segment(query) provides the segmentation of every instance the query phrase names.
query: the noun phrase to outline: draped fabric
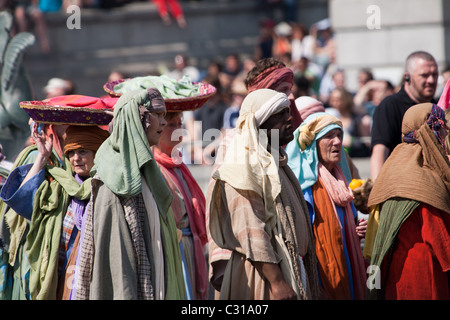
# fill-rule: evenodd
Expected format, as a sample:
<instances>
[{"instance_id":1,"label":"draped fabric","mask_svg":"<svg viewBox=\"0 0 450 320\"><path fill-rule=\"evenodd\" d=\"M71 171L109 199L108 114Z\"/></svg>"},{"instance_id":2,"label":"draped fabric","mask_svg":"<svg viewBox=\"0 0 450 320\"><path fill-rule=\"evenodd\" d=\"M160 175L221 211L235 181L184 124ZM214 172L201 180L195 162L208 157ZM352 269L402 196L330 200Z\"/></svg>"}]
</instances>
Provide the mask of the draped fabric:
<instances>
[{"instance_id":1,"label":"draped fabric","mask_svg":"<svg viewBox=\"0 0 450 320\"><path fill-rule=\"evenodd\" d=\"M319 295L316 262L312 232L310 228L306 205L294 177L285 163L280 160L280 177L283 187L281 194L275 201L277 212L276 224L269 230L266 225L263 199L252 190L239 190L222 181L217 181L210 197L210 229L211 235L217 245L232 252L223 274L223 279L220 288L220 299L270 299L270 295L266 280L257 272L251 261L279 264L284 279L296 292L299 299L317 299Z\"/></svg>"},{"instance_id":2,"label":"draped fabric","mask_svg":"<svg viewBox=\"0 0 450 320\"><path fill-rule=\"evenodd\" d=\"M316 238L316 246L321 278L328 297L334 299L363 299L365 292L365 282L366 278L362 253L360 246L360 241L356 233L355 217L356 211L352 205L353 195L348 186L348 182L351 177L350 172L343 148L341 146L341 160L330 173L319 160L316 142L331 130L338 128L343 129L340 120L326 113L315 113L310 115L294 133L294 140L289 143L286 149L289 159L288 163L300 183L303 192L312 191L310 213ZM338 214L338 208L343 211L341 219Z\"/></svg>"},{"instance_id":3,"label":"draped fabric","mask_svg":"<svg viewBox=\"0 0 450 320\"><path fill-rule=\"evenodd\" d=\"M76 107L80 108L80 107L84 108L101 109L113 109L115 103L117 102L118 98L110 97L102 99L100 98L81 95L64 95L50 98L42 101L47 104L53 106Z\"/></svg>"},{"instance_id":4,"label":"draped fabric","mask_svg":"<svg viewBox=\"0 0 450 320\"><path fill-rule=\"evenodd\" d=\"M450 163L441 145L427 122L434 104L427 103L416 105L407 110L403 119L402 131L403 135L414 131L417 143L408 143L404 142L397 146L382 168L369 197L368 205L371 206L385 202L389 198L398 197L405 198L425 203L450 214ZM441 119L445 121L445 117L443 114Z\"/></svg>"},{"instance_id":5,"label":"draped fabric","mask_svg":"<svg viewBox=\"0 0 450 320\"><path fill-rule=\"evenodd\" d=\"M152 154L140 117L139 109L140 105L151 112L153 106L149 94L154 95L154 88L152 92L145 90L130 91L122 95L114 106L114 125L112 133L99 148L94 161L95 165L91 171L93 175L97 174L106 187L110 189L116 196L127 197L134 197L142 193L142 178L144 179L155 200L158 211L160 222L161 235L164 246L164 262L166 286L165 299L180 299L185 297L182 275L180 250L178 244L176 227L171 205L173 198L171 193ZM92 248L85 248L87 253L92 252ZM86 266L86 272L90 272L90 266Z\"/></svg>"},{"instance_id":6,"label":"draped fabric","mask_svg":"<svg viewBox=\"0 0 450 320\"><path fill-rule=\"evenodd\" d=\"M282 149L269 153L267 135L258 127L256 118L260 108L267 110L277 110L270 103L281 104L283 108L288 107L285 100L276 98L285 95L269 89L259 89L248 94L241 107L240 113L234 133L226 147L226 151L222 162L212 176L216 180L208 199L210 232L213 240L220 247L232 251L230 260L227 264L221 288L221 299L269 299L269 292L266 282L248 261L259 261L267 263L279 263L285 280L292 286L300 299L317 298L316 283L317 273L313 263L309 264L306 273L310 282L305 288L301 282L301 262L299 258L304 255L315 261L315 254L312 249L312 236L306 206L297 182L293 183L284 181L286 187L284 192L288 193L287 198L282 198L282 180L287 175L281 175L280 170L291 171L286 165L287 159ZM292 208L286 203L283 199L291 199Z\"/></svg>"},{"instance_id":7,"label":"draped fabric","mask_svg":"<svg viewBox=\"0 0 450 320\"><path fill-rule=\"evenodd\" d=\"M41 183L34 196L33 213L28 224L28 233L24 233L27 223L25 219L10 211L5 216L6 222L10 228L11 235L10 250L10 263L14 266L17 258L22 259L24 257L15 257L22 243L27 260L19 260L19 263L29 263L30 267L29 285L30 299L37 300L56 299L58 279L58 266L60 251L62 223L71 197L75 197L81 200L89 200L90 190L90 178L80 185L72 175L70 165L66 158L66 170L58 167L47 167L50 178ZM21 239L26 236L24 244Z\"/></svg>"},{"instance_id":8,"label":"draped fabric","mask_svg":"<svg viewBox=\"0 0 450 320\"><path fill-rule=\"evenodd\" d=\"M445 85L445 86L440 97L438 102L437 103L438 106L444 110L448 109L450 105L450 78Z\"/></svg>"},{"instance_id":9,"label":"draped fabric","mask_svg":"<svg viewBox=\"0 0 450 320\"><path fill-rule=\"evenodd\" d=\"M240 115L237 121L235 132L229 144L222 164L212 175L213 179L225 181L233 187L237 189L254 191L264 199L265 207L267 228L270 229L276 224L276 216L275 199L281 191L281 186L279 178L277 161L279 157L275 157L266 149L269 143L267 133L258 129L255 113L261 108L272 109L271 105L265 102L279 95L285 95L269 89L260 89L247 95L241 106ZM281 101L283 108L287 107L284 101Z\"/></svg>"},{"instance_id":10,"label":"draped fabric","mask_svg":"<svg viewBox=\"0 0 450 320\"><path fill-rule=\"evenodd\" d=\"M316 252L319 264L319 271L322 284L326 293L327 298L332 299L351 299L351 295L348 271L346 265L343 241L341 227L338 219L335 213L334 205L331 201L327 192L321 182L320 177L316 184L311 187L312 193L315 200L314 203L316 213L313 225L313 228L316 241Z\"/></svg>"},{"instance_id":11,"label":"draped fabric","mask_svg":"<svg viewBox=\"0 0 450 320\"><path fill-rule=\"evenodd\" d=\"M29 283L29 298L36 300L56 299L58 278L58 265L62 223L70 198L75 197L82 200L88 199L90 194L90 179L80 185L73 176L68 159L63 162L63 168L47 166L46 170L50 177L41 184L36 192L34 199L32 216L29 222L11 209L5 212L3 217L9 232L9 241L8 246L9 262L10 266L20 265L22 270L26 270L28 263L30 268ZM19 154L15 164L17 166L22 163L32 151L36 150L36 146L32 145ZM60 164L55 153L50 158L51 163ZM16 277L14 281L23 281ZM24 294L27 288L22 288ZM6 209L3 205L2 212ZM26 295L19 294L24 298ZM6 237L3 232L2 237ZM13 285L18 288L17 284Z\"/></svg>"},{"instance_id":12,"label":"draped fabric","mask_svg":"<svg viewBox=\"0 0 450 320\"><path fill-rule=\"evenodd\" d=\"M396 237L395 244L389 260L385 259L381 266L381 278L385 299L390 300L394 299L399 300L450 300L450 293L448 275L450 268L450 253L449 249L450 243L450 215L443 212L426 204L420 204L403 223Z\"/></svg>"},{"instance_id":13,"label":"draped fabric","mask_svg":"<svg viewBox=\"0 0 450 320\"><path fill-rule=\"evenodd\" d=\"M90 179L85 180L81 185L76 181L71 172L55 167L47 168L49 174L55 179L51 181L44 181L37 191L35 197L35 201L33 207L33 214L26 240L27 245L26 252L31 267L30 280L30 291L34 300L56 299L57 281L57 272L62 222L66 211L70 197L75 197L81 200L88 200L91 192Z\"/></svg>"},{"instance_id":14,"label":"draped fabric","mask_svg":"<svg viewBox=\"0 0 450 320\"><path fill-rule=\"evenodd\" d=\"M29 298L29 290L22 285L26 280L23 277L29 278L29 262L24 258L22 242L26 236L27 220L18 214L4 202L0 200L1 227L2 255L3 260L2 271L2 275L0 285L2 289L0 296L1 300L18 299L25 299ZM32 154L38 151L36 145L32 145L25 148L17 157L13 165L13 169L26 164L31 153ZM55 150L52 159L56 161L56 165L62 165L66 164L58 161L58 156ZM22 268L16 269L15 265L20 265Z\"/></svg>"},{"instance_id":15,"label":"draped fabric","mask_svg":"<svg viewBox=\"0 0 450 320\"><path fill-rule=\"evenodd\" d=\"M387 287L394 284L382 282L387 279L397 284L399 274L404 277L404 281L399 288L409 283L411 289L409 293L400 289L396 298L412 298L417 297L416 290L425 279L429 279L428 286L434 283L437 270L448 271L448 264L446 258L441 255L439 259L440 266L435 268L422 268L423 264L414 263L416 269L409 263L419 256L422 261L430 261L430 249L434 252L434 257L438 257L439 247L444 246L448 243L448 224L442 227L443 221L448 219L450 212L450 164L443 148L436 134L436 117L440 118L441 123L445 123L445 116L438 106L428 103L414 105L405 113L402 125L402 135L407 138L396 147L385 163L375 183L369 198L369 206L377 206L381 207L379 222L371 256L371 264L380 267L386 267L384 275L391 276L387 264L392 263L396 265L391 278L385 278L381 274L382 288L374 288L369 291L369 298L385 298L384 294ZM411 260L402 260L401 250L411 252ZM430 230L439 230L432 241L426 237ZM416 279L410 275L412 271L422 273L420 278ZM402 242L403 248L396 251L396 242ZM420 251L424 244L429 249ZM404 233L402 229L409 230L409 234ZM379 273L373 275L380 278ZM391 295L396 291L391 289ZM431 293L427 298L432 298Z\"/></svg>"},{"instance_id":16,"label":"draped fabric","mask_svg":"<svg viewBox=\"0 0 450 320\"><path fill-rule=\"evenodd\" d=\"M360 300L364 298L365 294L365 290L366 278L364 262L360 246L360 241L355 231L356 229L354 213L352 206L353 195L341 170L337 165L331 174L322 164L319 164L319 178L333 206L329 206L329 204L322 208L319 204L325 199L321 198L326 194L322 194L318 197L314 197L314 192L313 190L314 203L317 209L315 214L324 214L326 219L331 219L338 221L341 238L335 229L334 234L327 231L330 235L325 239L320 239L316 237L317 241L322 241L325 247L327 240L331 243L342 243L340 250L347 250L349 263L339 267L347 269L347 275L343 277L351 280L350 285L352 286L353 298ZM343 208L344 214L343 223L341 223L336 210L336 206ZM331 262L320 264L326 270ZM326 223L336 226L335 222L328 221ZM324 273L325 278L331 276L326 271ZM331 250L339 250L335 245ZM337 239L331 239L331 235L339 238ZM344 296L334 297L340 299L344 299ZM333 281L340 281L338 277ZM334 295L333 291L330 291L332 296ZM338 264L343 261L337 260ZM325 212L331 209L331 212ZM317 225L315 220L314 225ZM347 296L346 298L352 298Z\"/></svg>"},{"instance_id":17,"label":"draped fabric","mask_svg":"<svg viewBox=\"0 0 450 320\"><path fill-rule=\"evenodd\" d=\"M198 292L197 296L205 300L208 288L206 263L203 251L203 247L207 242L205 214L205 198L203 192L187 167L183 162L179 163L164 153L158 148L153 148L155 159L161 166L163 175L167 177L169 186L173 185L176 190L181 193L183 203L187 211L189 222L194 244L195 274L195 287ZM175 170L177 167L182 173L184 182ZM182 214L176 212L174 206L171 206L176 217ZM187 185L188 190L185 189L184 181Z\"/></svg>"}]
</instances>

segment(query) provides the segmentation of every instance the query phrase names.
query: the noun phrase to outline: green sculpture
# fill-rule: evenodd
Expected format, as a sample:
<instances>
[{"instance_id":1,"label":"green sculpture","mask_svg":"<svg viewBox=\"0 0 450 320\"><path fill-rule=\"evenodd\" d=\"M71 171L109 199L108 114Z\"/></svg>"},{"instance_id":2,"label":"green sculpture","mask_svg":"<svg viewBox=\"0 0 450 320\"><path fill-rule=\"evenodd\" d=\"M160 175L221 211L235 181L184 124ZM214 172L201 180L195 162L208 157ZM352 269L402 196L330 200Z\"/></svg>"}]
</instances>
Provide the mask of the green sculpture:
<instances>
[{"instance_id":1,"label":"green sculpture","mask_svg":"<svg viewBox=\"0 0 450 320\"><path fill-rule=\"evenodd\" d=\"M29 119L28 115L19 105L20 101L32 100L32 91L30 83L22 63L25 50L35 43L35 36L28 32L21 32L12 37L10 33L13 23L12 15L6 11L0 12L0 65L1 69L0 88L0 143L3 147L3 153L11 162L23 148L26 141L30 135L30 131L28 123Z\"/></svg>"}]
</instances>

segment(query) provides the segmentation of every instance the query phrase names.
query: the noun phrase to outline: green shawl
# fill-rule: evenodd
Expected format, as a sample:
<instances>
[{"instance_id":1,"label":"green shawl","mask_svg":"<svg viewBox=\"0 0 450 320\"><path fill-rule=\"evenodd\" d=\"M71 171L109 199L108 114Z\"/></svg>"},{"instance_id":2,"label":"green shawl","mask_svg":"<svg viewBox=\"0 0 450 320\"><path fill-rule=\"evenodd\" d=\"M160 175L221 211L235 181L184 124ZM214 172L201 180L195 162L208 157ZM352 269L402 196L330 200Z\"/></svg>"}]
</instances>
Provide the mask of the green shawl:
<instances>
[{"instance_id":1,"label":"green shawl","mask_svg":"<svg viewBox=\"0 0 450 320\"><path fill-rule=\"evenodd\" d=\"M43 300L56 299L58 280L58 263L61 232L63 220L71 197L75 197L81 200L89 199L91 193L90 178L86 180L80 185L73 176L69 160L65 158L63 168L47 166L47 179L39 186L34 198L32 220L28 221L10 209L5 215L5 219L10 231L9 263L13 266L16 260L16 255L20 248L28 222L29 228L24 245L25 252L30 268L29 289L32 300ZM18 157L18 164L27 156L25 152ZM55 164L56 158L54 153L51 158Z\"/></svg>"},{"instance_id":2,"label":"green shawl","mask_svg":"<svg viewBox=\"0 0 450 320\"><path fill-rule=\"evenodd\" d=\"M368 299L376 299L382 297L382 290L379 290L382 282L380 270L381 264L391 248L403 222L406 221L411 214L420 204L420 202L408 199L396 198L392 198L383 203L380 215L380 221L373 248L370 266L375 273L369 274L368 286L370 279L374 280L373 286L369 286L368 295Z\"/></svg>"},{"instance_id":3,"label":"green shawl","mask_svg":"<svg viewBox=\"0 0 450 320\"><path fill-rule=\"evenodd\" d=\"M0 199L0 212L1 216L0 229L0 237L2 241L2 262L0 278L0 285L2 289L0 295L0 300L14 300L25 299L29 295L29 291L21 285L22 280L28 272L30 267L27 260L23 258L23 246L20 246L28 225L28 223L26 219L18 215L2 201ZM28 164L33 162L35 157L32 155L38 150L34 144L23 149L16 158L11 171L20 166ZM16 257L18 257L16 264Z\"/></svg>"},{"instance_id":4,"label":"green shawl","mask_svg":"<svg viewBox=\"0 0 450 320\"><path fill-rule=\"evenodd\" d=\"M91 176L98 174L105 185L116 195L127 197L135 196L142 192L141 175L144 177L156 201L159 212L161 227L161 236L164 242L166 286L166 299L184 299L185 295L181 264L181 256L177 236L175 220L171 208L173 197L152 154L149 143L140 119L139 106L150 107L151 103L146 90L135 90L123 94L116 103L114 109L114 124L112 133L99 148L94 161L95 165L91 172Z\"/></svg>"}]
</instances>

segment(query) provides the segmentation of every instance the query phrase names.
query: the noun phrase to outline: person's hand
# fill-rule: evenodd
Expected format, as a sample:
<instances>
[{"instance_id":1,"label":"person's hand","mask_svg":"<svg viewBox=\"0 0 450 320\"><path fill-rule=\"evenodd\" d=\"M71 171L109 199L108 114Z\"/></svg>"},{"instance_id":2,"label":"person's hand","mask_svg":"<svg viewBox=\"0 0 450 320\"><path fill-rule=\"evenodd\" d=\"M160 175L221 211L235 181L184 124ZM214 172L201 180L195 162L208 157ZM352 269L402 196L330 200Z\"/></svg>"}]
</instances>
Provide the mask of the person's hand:
<instances>
[{"instance_id":1,"label":"person's hand","mask_svg":"<svg viewBox=\"0 0 450 320\"><path fill-rule=\"evenodd\" d=\"M364 238L366 233L367 228L368 220L364 219L360 219L356 227L356 231L357 235L361 238Z\"/></svg>"},{"instance_id":2,"label":"person's hand","mask_svg":"<svg viewBox=\"0 0 450 320\"><path fill-rule=\"evenodd\" d=\"M53 145L53 135L47 136L43 129L39 134L38 129L38 124L34 122L31 136L32 138L35 142L38 149L39 154L41 155L43 159L48 160L48 159L52 153Z\"/></svg>"},{"instance_id":3,"label":"person's hand","mask_svg":"<svg viewBox=\"0 0 450 320\"><path fill-rule=\"evenodd\" d=\"M256 262L252 262L255 267L265 279L265 280L269 287L270 291L270 300L297 300L297 295L290 285L284 280L280 267L276 264L272 263Z\"/></svg>"},{"instance_id":4,"label":"person's hand","mask_svg":"<svg viewBox=\"0 0 450 320\"><path fill-rule=\"evenodd\" d=\"M271 301L272 300L295 300L297 299L297 295L293 289L288 284L288 283L283 280L275 283L271 283L270 288Z\"/></svg>"},{"instance_id":5,"label":"person's hand","mask_svg":"<svg viewBox=\"0 0 450 320\"><path fill-rule=\"evenodd\" d=\"M48 136L43 129L41 132L38 132L38 124L34 123L32 128L31 137L35 142L38 149L38 154L33 165L23 180L21 186L23 185L38 173L42 169L45 167L49 158L52 153L53 148L53 135Z\"/></svg>"}]
</instances>

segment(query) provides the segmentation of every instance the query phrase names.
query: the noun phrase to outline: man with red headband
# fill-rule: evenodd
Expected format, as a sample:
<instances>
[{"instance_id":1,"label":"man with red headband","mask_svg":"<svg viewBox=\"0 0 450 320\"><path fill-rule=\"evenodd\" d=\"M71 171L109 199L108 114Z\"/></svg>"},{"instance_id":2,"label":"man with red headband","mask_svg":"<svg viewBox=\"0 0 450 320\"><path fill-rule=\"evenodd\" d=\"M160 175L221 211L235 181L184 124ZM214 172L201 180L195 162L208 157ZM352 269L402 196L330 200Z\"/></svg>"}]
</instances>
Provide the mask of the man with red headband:
<instances>
[{"instance_id":1,"label":"man with red headband","mask_svg":"<svg viewBox=\"0 0 450 320\"><path fill-rule=\"evenodd\" d=\"M288 96L290 104L291 123L294 130L301 124L302 120L299 112L295 105L294 97L291 90L293 85L293 73L291 69L287 68L283 62L274 58L266 58L260 60L256 63L254 68L250 70L245 80L245 84L248 90L248 94L256 90L265 88L284 93ZM219 291L226 264L230 257L231 251L219 247L209 235L208 239L209 243L209 256L210 270L209 279L215 289ZM224 158L226 153L228 143L233 139L234 130L227 130L216 153L215 162L213 172L218 169ZM215 180L211 178L208 186L206 198L211 197L214 185L215 185ZM206 214L209 221L209 204L207 203Z\"/></svg>"},{"instance_id":2,"label":"man with red headband","mask_svg":"<svg viewBox=\"0 0 450 320\"><path fill-rule=\"evenodd\" d=\"M248 74L245 83L249 93L258 89L266 88L287 94L290 101L290 110L292 118L292 124L295 129L301 124L302 120L298 111L295 105L295 100L292 91L293 83L293 71L287 67L285 65L282 61L274 58L267 58L258 61L253 69Z\"/></svg>"}]
</instances>

